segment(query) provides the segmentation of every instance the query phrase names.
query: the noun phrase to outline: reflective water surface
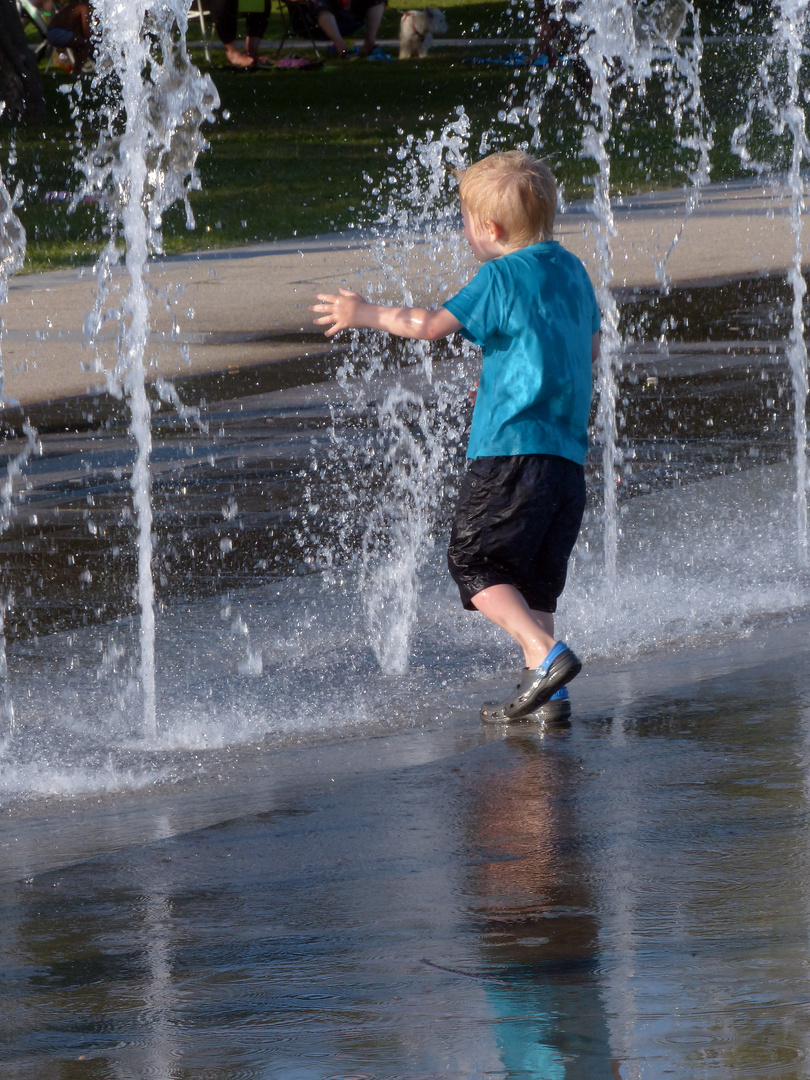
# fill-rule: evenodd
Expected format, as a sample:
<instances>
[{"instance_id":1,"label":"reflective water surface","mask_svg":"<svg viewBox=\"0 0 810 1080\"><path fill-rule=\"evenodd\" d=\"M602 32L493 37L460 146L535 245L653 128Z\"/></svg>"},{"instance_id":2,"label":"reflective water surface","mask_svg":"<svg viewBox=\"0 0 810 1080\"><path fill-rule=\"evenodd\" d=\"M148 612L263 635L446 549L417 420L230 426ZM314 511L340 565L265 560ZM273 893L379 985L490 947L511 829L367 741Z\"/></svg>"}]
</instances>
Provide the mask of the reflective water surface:
<instances>
[{"instance_id":1,"label":"reflective water surface","mask_svg":"<svg viewBox=\"0 0 810 1080\"><path fill-rule=\"evenodd\" d=\"M577 712L570 727L493 732L450 724L355 741L348 769L339 746L307 750L245 796L246 816L225 808L214 825L159 839L172 813L215 812L215 789L174 794L171 806L142 806L154 839L2 886L2 1075L10 1077L509 1077L806 1077L808 1073L808 767L810 696L806 621L755 633L748 640L629 665L599 664L576 690Z\"/></svg>"},{"instance_id":2,"label":"reflective water surface","mask_svg":"<svg viewBox=\"0 0 810 1080\"><path fill-rule=\"evenodd\" d=\"M569 727L487 730L478 721L479 702L502 690L516 657L498 633L460 610L443 565L443 529L453 494L451 468L433 550L419 573L420 597L407 672L381 673L361 607L351 529L342 560L315 567L307 559L341 510L330 451L366 445L378 402L398 376L383 366L353 403L330 358L189 380L182 396L199 407L208 430L188 430L169 409L154 416L158 730L143 739L134 666L132 527L124 514L132 456L117 403L102 397L32 415L44 452L27 460L2 544L13 724L0 734L0 1076L12 1078L362 1078L594 1078L808 1077L808 758L810 754L810 571L796 545L789 378L775 331L787 299L773 282L714 289L626 298L618 590L607 589L601 564L600 462L588 462L592 499L560 614L560 626L587 664L572 688L575 714ZM431 384L419 369L404 374L428 400L442 379L464 379L463 362L437 355ZM385 481L365 449L358 521ZM775 313L754 340L742 318L756 304ZM643 344L658 313L671 326L668 346Z\"/></svg>"}]
</instances>

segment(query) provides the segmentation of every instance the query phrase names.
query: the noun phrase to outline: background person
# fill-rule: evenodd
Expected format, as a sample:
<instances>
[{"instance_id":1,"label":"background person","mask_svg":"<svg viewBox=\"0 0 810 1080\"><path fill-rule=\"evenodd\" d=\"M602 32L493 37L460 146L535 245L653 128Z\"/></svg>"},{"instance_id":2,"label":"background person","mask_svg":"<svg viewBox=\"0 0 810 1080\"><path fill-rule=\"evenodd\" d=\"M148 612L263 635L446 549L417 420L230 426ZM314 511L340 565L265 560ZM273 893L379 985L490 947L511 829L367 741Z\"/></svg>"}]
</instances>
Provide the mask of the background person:
<instances>
[{"instance_id":1,"label":"background person","mask_svg":"<svg viewBox=\"0 0 810 1080\"><path fill-rule=\"evenodd\" d=\"M92 17L90 5L86 0L71 0L66 4L52 12L46 34L46 41L58 52L69 49L75 61L72 69L79 71L91 60L94 52Z\"/></svg>"},{"instance_id":2,"label":"background person","mask_svg":"<svg viewBox=\"0 0 810 1080\"><path fill-rule=\"evenodd\" d=\"M331 42L337 55L345 58L351 55L345 39L364 28L364 41L360 49L360 56L369 56L377 46L377 37L387 0L350 0L345 4L340 0L285 0L290 14L292 26L296 33L303 36L323 36Z\"/></svg>"},{"instance_id":3,"label":"background person","mask_svg":"<svg viewBox=\"0 0 810 1080\"><path fill-rule=\"evenodd\" d=\"M226 56L231 65L238 68L254 69L260 66L259 50L269 21L270 7L270 0L259 0L255 10L240 10L239 0L210 0L209 7L217 34L224 45ZM238 21L240 14L244 15L246 26L246 38L244 51L236 45Z\"/></svg>"}]
</instances>

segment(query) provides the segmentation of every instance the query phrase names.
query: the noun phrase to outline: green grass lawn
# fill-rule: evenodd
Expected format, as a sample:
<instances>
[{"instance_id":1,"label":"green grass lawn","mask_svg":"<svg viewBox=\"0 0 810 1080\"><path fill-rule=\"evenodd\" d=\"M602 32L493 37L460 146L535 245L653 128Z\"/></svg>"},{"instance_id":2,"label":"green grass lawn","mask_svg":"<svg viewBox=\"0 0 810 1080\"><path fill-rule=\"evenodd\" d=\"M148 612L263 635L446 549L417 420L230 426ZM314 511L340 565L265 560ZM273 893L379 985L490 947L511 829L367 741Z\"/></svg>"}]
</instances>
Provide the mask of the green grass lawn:
<instances>
[{"instance_id":1,"label":"green grass lawn","mask_svg":"<svg viewBox=\"0 0 810 1080\"><path fill-rule=\"evenodd\" d=\"M377 217L377 200L370 191L403 171L396 154L408 133L421 140L429 130L438 133L462 105L471 120L470 153L476 156L482 135L491 130L501 146L512 146L530 137L530 129L498 121L498 115L546 86L547 75L520 68L471 64L472 51L442 47L439 40L428 59L412 62L327 62L320 70L235 72L217 52L211 72L223 105L217 122L206 132L211 145L198 161L203 189L191 196L197 229L187 230L183 208L172 209L165 217L164 244L167 252L181 252L363 226ZM81 206L71 214L64 205L43 202L48 191L73 190L77 183L73 165L82 144L92 139L92 123L85 122L79 140L69 97L60 91L69 78L53 69L44 73L51 122L31 128L4 128L0 166L9 186L20 182L20 215L28 235L26 269L37 270L92 260L102 241L102 222L96 207ZM662 88L654 79L645 94L622 95L611 151L613 188L625 192L683 184L688 153L677 149ZM715 180L745 175L729 149L730 132L744 114L751 76L759 54L756 44L707 46L703 74L704 94L716 128L712 165ZM593 165L580 157L584 105L563 79L545 95L539 128L542 152L548 156L568 198L588 194ZM445 4L451 35L495 35L499 28L513 33L506 3ZM400 9L412 4L401 0L387 12L382 36L395 36ZM204 66L202 51L194 50L195 61ZM270 24L268 38L278 33L278 25Z\"/></svg>"}]
</instances>

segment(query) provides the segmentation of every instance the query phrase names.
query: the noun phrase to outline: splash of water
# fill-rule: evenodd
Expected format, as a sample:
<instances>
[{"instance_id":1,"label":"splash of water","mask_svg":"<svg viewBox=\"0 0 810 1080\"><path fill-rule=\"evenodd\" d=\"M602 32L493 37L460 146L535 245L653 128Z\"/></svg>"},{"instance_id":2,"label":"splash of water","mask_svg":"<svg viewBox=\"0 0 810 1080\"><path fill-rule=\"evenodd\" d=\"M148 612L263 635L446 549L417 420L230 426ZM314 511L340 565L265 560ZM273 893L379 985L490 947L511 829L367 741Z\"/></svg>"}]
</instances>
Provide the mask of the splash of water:
<instances>
[{"instance_id":1,"label":"splash of water","mask_svg":"<svg viewBox=\"0 0 810 1080\"><path fill-rule=\"evenodd\" d=\"M150 251L161 252L161 229L164 212L179 199L185 202L188 227L194 227L188 194L200 185L195 160L206 144L201 132L203 122L212 120L219 101L213 82L192 65L186 52L187 6L184 2L102 0L94 7L101 31L93 86L105 101L100 110L101 132L95 149L79 164L85 175L84 193L101 194L107 213L109 242L99 262L97 299L86 328L97 343L103 324L110 318L118 323L117 358L114 369L106 372L111 393L126 396L131 412L130 430L138 447L131 480L138 535L138 600L140 612L140 680L143 702L143 732L148 738L156 735L155 633L151 485L151 410L147 389L150 300L145 277ZM109 307L113 268L121 259L121 239L129 288L119 309ZM103 370L100 352L96 351L97 368Z\"/></svg>"},{"instance_id":2,"label":"splash of water","mask_svg":"<svg viewBox=\"0 0 810 1080\"><path fill-rule=\"evenodd\" d=\"M643 98L652 79L660 84L666 103L672 144L678 148L675 170L682 174L687 195L683 216L662 257L655 259L656 275L665 293L670 287L666 268L688 221L700 203L701 190L709 178L709 158L714 132L703 101L700 76L703 48L698 15L691 0L651 0L604 5L597 0L583 0L572 8L558 0L555 13L571 42L557 69L540 68L527 82L522 102L515 83L506 95L498 120L483 136L479 152L515 146L547 154L552 165L557 152L554 134L559 125L554 104L547 108L547 98L555 86L569 84L567 91L584 121L580 156L594 165L588 234L592 244L596 293L603 317L601 354L596 375L597 410L594 439L602 447L603 497L603 555L606 575L615 590L619 536L618 491L623 458L616 405L624 351L616 302L611 286L613 279L612 239L616 236L611 157L622 152L622 129L630 127L626 116L631 100ZM678 39L685 27L691 31L685 40ZM521 127L526 133L523 142L519 138Z\"/></svg>"},{"instance_id":3,"label":"splash of water","mask_svg":"<svg viewBox=\"0 0 810 1080\"><path fill-rule=\"evenodd\" d=\"M608 12L595 0L586 1L564 16L578 22L582 62L592 83L581 153L595 163L592 234L596 263L597 295L603 315L603 346L597 378L598 408L595 428L603 451L604 495L604 555L607 580L616 588L618 539L617 468L621 463L616 408L623 345L613 291L611 240L616 230L611 199L611 156L614 122L627 105L616 101L617 94L641 93L654 72L663 84L689 190L684 220L657 268L663 288L667 288L666 265L688 217L698 205L700 188L708 177L711 136L700 93L701 40L697 15L688 0L673 0L637 6L628 1ZM372 645L384 671L400 672L407 669L410 632L416 614L416 578L435 520L435 476L441 476L447 450L426 447L439 434L430 421L419 420L420 439L413 441L413 425L396 418L403 406L413 414L424 412L425 404L396 388L377 406L378 460L383 463L384 483L373 488L373 505L364 518L361 584ZM407 305L416 303L410 289L412 256L417 247L424 252L419 276L434 296L448 278L448 264L458 266L464 259L454 195L448 183L451 168L463 164L470 139L470 121L461 109L457 121L448 124L437 139L409 137L398 152L399 172L390 172L388 188L371 191L385 202L377 224L397 230L397 246L378 241L378 283L370 289L384 296L396 289ZM504 146L541 147L544 96L553 78L542 89L531 85L522 105L509 90L497 119L481 136L480 154ZM365 405L369 379L386 368L384 344L364 349L355 334L351 356L342 369L344 384ZM406 362L421 363L428 382L431 378L431 352L425 346L406 346ZM681 48L674 40L688 16L692 19L693 37ZM358 492L345 491L352 525L357 521ZM335 545L330 542L326 562L334 561ZM344 532L340 535L344 554L349 551ZM528 129L525 141L519 139L521 125ZM337 458L345 457L346 446L337 448ZM348 470L356 477L364 473L356 468Z\"/></svg>"},{"instance_id":4,"label":"splash of water","mask_svg":"<svg viewBox=\"0 0 810 1080\"><path fill-rule=\"evenodd\" d=\"M412 631L418 612L418 574L432 548L432 530L444 486L435 480L442 475L445 453L444 440L436 434L437 415L421 395L397 385L387 391L377 409L377 425L385 483L379 498L370 509L361 541L361 572L359 582L372 647L382 670L391 674L401 674L408 670Z\"/></svg>"},{"instance_id":5,"label":"splash of water","mask_svg":"<svg viewBox=\"0 0 810 1080\"><path fill-rule=\"evenodd\" d=\"M331 476L341 495L329 521L329 534L311 557L315 565L332 571L326 580L337 583L342 563L359 555L359 587L370 644L383 673L402 674L408 669L411 640L418 611L418 578L435 536L438 513L456 468L464 423L470 349L465 343L447 345L444 360L452 369L448 377L438 378L434 369L435 347L419 341L400 341L394 349L386 338L353 333L351 349L337 374L357 423L334 425L328 461L313 462L313 471ZM409 136L396 154L399 165L389 171L386 185L371 189L370 200L377 219L371 245L375 271L365 291L373 297L397 296L407 305L433 304L455 286L460 266L466 259L452 172L465 164L470 124L462 107L435 139L430 131L422 140ZM309 518L321 510L311 496ZM414 279L419 280L425 292L415 295ZM367 424L358 440L359 424ZM312 539L304 529L301 539Z\"/></svg>"},{"instance_id":6,"label":"splash of water","mask_svg":"<svg viewBox=\"0 0 810 1080\"><path fill-rule=\"evenodd\" d=\"M595 163L592 234L597 273L596 292L602 316L602 345L596 380L597 403L596 434L601 445L604 488L604 558L606 578L615 592L617 580L617 557L619 534L617 487L622 457L619 441L616 406L623 351L616 300L610 287L613 277L611 241L617 233L611 198L611 147L614 125L632 93L643 95L654 72L662 73L676 140L683 151L695 151L697 160L686 168L690 189L684 220L656 271L663 287L667 286L666 263L681 235L687 218L698 205L701 186L708 177L708 154L711 143L702 103L699 74L702 49L698 16L692 4L684 0L635 5L626 0L608 7L595 0L584 0L568 17L580 33L580 55L592 83L590 110L582 138L582 155ZM689 16L693 25L692 45L684 51L679 50L675 38Z\"/></svg>"},{"instance_id":7,"label":"splash of water","mask_svg":"<svg viewBox=\"0 0 810 1080\"><path fill-rule=\"evenodd\" d=\"M26 441L22 449L10 458L6 465L4 478L0 484L0 536L8 528L12 520L14 487L15 480L21 475L28 460L35 454L42 453L36 431L27 420L22 426ZM5 623L6 614L11 602L11 596L3 596L0 600L0 682L2 682L2 715L4 726L10 738L14 731L14 708L9 678L6 646Z\"/></svg>"},{"instance_id":8,"label":"splash of water","mask_svg":"<svg viewBox=\"0 0 810 1080\"><path fill-rule=\"evenodd\" d=\"M800 75L810 20L809 0L783 0L775 9L773 32L757 69L758 83L748 101L746 118L733 132L732 147L745 165L760 175L774 174L774 160L761 160L759 146L765 132L778 141L788 142L788 161L782 190L789 203L788 213L793 237L793 254L787 278L792 290L792 324L787 343L786 353L791 372L794 406L794 434L796 477L796 527L797 541L803 561L808 559L808 497L807 436L808 360L803 313L803 303L807 288L802 269L802 216L806 205L802 165L810 160L810 144L807 134ZM785 160L777 152L775 160L778 167ZM763 143L773 153L772 142L766 138Z\"/></svg>"},{"instance_id":9,"label":"splash of water","mask_svg":"<svg viewBox=\"0 0 810 1080\"><path fill-rule=\"evenodd\" d=\"M8 298L9 278L23 266L26 242L25 230L15 211L20 192L13 196L6 185L3 176L0 171L0 306L6 303ZM6 466L5 475L0 486L0 535L7 529L11 521L13 488L15 478L19 476L25 463L36 448L36 434L27 423L24 428L28 440L22 451L11 457ZM0 683L2 687L2 696L0 700L0 717L6 738L10 739L14 732L14 707L8 675L5 626L5 618L9 603L9 596L3 596L0 600ZM5 393L5 378L2 355L3 319L0 313L0 405L14 404L7 400ZM4 107L0 102L0 116Z\"/></svg>"},{"instance_id":10,"label":"splash of water","mask_svg":"<svg viewBox=\"0 0 810 1080\"><path fill-rule=\"evenodd\" d=\"M14 196L9 190L0 171L0 305L6 304L8 296L9 278L23 266L26 246L26 237L24 228L15 211L15 207L19 197L19 190ZM0 351L0 403L7 404L5 393L5 377L2 364L2 352ZM3 320L0 314L0 349L2 345ZM0 117L5 106L0 101Z\"/></svg>"}]
</instances>

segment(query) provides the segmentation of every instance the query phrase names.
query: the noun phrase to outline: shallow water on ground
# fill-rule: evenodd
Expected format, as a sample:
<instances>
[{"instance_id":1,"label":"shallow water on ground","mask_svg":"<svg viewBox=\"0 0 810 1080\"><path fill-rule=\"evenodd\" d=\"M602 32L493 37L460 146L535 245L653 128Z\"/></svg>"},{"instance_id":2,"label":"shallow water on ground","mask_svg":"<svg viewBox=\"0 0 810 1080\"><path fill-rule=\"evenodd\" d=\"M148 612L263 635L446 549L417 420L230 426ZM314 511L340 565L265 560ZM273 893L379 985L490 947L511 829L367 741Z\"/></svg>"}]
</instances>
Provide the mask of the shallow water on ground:
<instances>
[{"instance_id":1,"label":"shallow water on ground","mask_svg":"<svg viewBox=\"0 0 810 1080\"><path fill-rule=\"evenodd\" d=\"M669 665L658 660L598 667L580 690L574 723L555 730L477 731L474 742L454 747L442 727L383 738L390 759L379 768L380 739L357 739L353 769L333 775L310 747L281 790L278 775L252 794L252 814L223 814L210 827L164 837L0 887L4 1021L0 1052L3 1075L11 1077L497 1077L537 1080L560 1077L805 1077L808 1059L807 767L810 696L805 622L715 650L682 650Z\"/></svg>"},{"instance_id":2,"label":"shallow water on ground","mask_svg":"<svg viewBox=\"0 0 810 1080\"><path fill-rule=\"evenodd\" d=\"M444 568L444 535L458 458L455 451L423 568L408 671L394 676L379 671L360 598L358 531L342 533L343 556L316 570L306 559L329 535L346 493L334 494L335 465L360 450L358 522L385 489L367 450L379 403L400 375L389 369L364 382L362 400L335 377L334 364L282 365L188 382L182 393L200 407L207 431L188 429L166 412L155 415L158 735L143 739L138 691L132 523L123 518L133 454L118 403L104 399L44 410L35 418L44 452L26 464L3 549L12 727L0 734L0 930L3 950L0 1074L11 1077L499 1077L807 1077L807 778L809 569L796 542L790 381L775 333L720 344L718 329L752 304L750 288L656 301L669 321L693 315L666 347L629 342L621 388L622 444L618 589L602 577L599 455L587 464L592 497L558 623L587 665L572 689L576 717L569 729L488 731L478 723L479 702L503 691L516 657L494 629L461 610ZM404 371L409 390L431 401L443 379L468 377L452 356L435 362L432 384L416 366ZM645 298L635 295L624 308L629 326ZM778 294L760 300L780 314Z\"/></svg>"}]
</instances>

